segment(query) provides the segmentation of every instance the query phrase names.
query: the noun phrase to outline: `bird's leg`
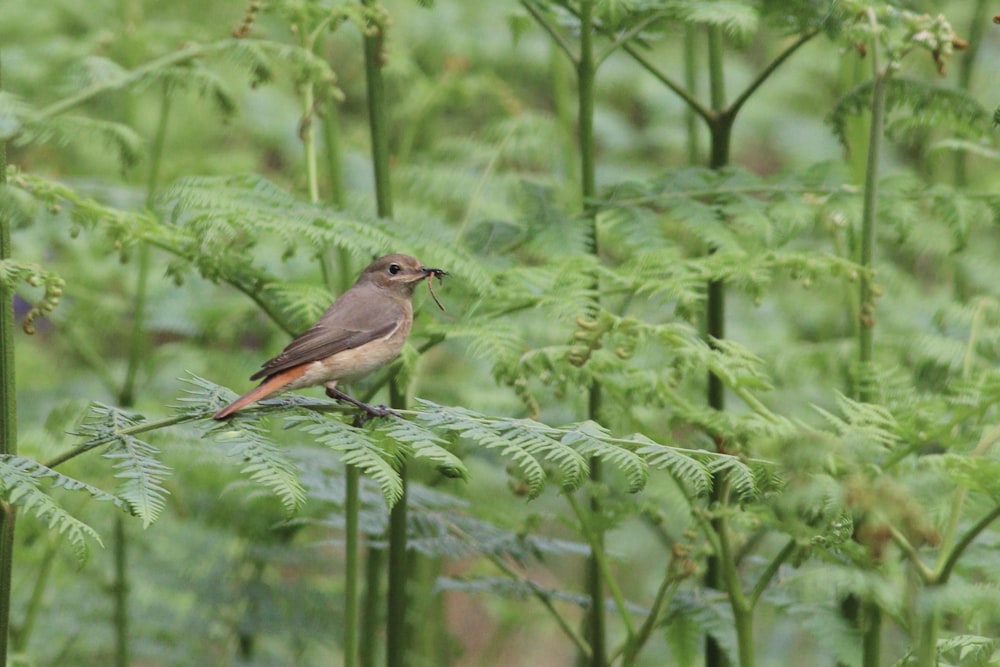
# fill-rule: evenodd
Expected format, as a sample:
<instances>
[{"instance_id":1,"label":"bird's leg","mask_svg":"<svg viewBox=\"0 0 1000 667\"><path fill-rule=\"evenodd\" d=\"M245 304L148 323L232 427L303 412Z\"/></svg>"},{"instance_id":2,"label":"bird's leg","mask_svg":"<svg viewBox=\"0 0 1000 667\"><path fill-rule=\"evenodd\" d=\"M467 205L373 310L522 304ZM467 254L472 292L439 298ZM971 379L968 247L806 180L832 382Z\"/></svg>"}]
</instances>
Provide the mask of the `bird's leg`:
<instances>
[{"instance_id":1,"label":"bird's leg","mask_svg":"<svg viewBox=\"0 0 1000 667\"><path fill-rule=\"evenodd\" d=\"M374 407L356 399L345 393L337 389L333 383L325 385L327 396L333 399L345 401L365 411L372 417L383 417L391 415L398 417L403 417L399 413L383 405L375 406Z\"/></svg>"}]
</instances>

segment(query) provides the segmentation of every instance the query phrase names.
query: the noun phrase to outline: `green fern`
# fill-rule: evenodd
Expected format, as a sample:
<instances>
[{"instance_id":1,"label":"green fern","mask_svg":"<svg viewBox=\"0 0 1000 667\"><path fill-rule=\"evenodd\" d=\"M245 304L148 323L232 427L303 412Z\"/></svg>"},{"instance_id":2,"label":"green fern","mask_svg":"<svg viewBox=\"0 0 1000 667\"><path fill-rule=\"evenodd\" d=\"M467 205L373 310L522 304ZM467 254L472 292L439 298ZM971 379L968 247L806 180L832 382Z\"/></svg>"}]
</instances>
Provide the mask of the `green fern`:
<instances>
[{"instance_id":1,"label":"green fern","mask_svg":"<svg viewBox=\"0 0 1000 667\"><path fill-rule=\"evenodd\" d=\"M955 88L946 88L922 81L898 76L890 79L886 110L890 113L887 129L894 136L905 137L931 130L946 129L959 138L991 140L991 113L966 92ZM864 112L870 103L872 84L870 80L856 86L841 98L827 119L838 139L847 146L846 125L848 116L857 115Z\"/></svg>"},{"instance_id":2,"label":"green fern","mask_svg":"<svg viewBox=\"0 0 1000 667\"><path fill-rule=\"evenodd\" d=\"M306 501L306 494L299 478L297 466L278 445L270 440L256 418L240 413L227 422L213 422L207 429L207 435L217 442L227 447L227 454L242 465L241 472L249 476L251 480L270 489L280 500L288 513L292 513Z\"/></svg>"},{"instance_id":3,"label":"green fern","mask_svg":"<svg viewBox=\"0 0 1000 667\"><path fill-rule=\"evenodd\" d=\"M317 413L311 413L304 415L293 415L288 417L286 421L291 426L316 437L317 441L338 453L344 464L355 466L378 484L388 506L392 507L402 498L403 490L399 467L406 453L394 441L378 437L365 429L352 426L345 423L338 418ZM465 470L462 465L456 469Z\"/></svg>"},{"instance_id":4,"label":"green fern","mask_svg":"<svg viewBox=\"0 0 1000 667\"><path fill-rule=\"evenodd\" d=\"M55 309L59 303L63 294L65 282L61 277L36 265L24 263L15 260L5 259L0 261L0 282L9 290L13 292L19 287L22 282L31 287L44 287L44 293L38 301L24 316L22 323L22 328L26 333L31 334L35 331L34 324L38 317L44 316Z\"/></svg>"},{"instance_id":5,"label":"green fern","mask_svg":"<svg viewBox=\"0 0 1000 667\"><path fill-rule=\"evenodd\" d=\"M0 488L8 502L20 507L22 511L32 513L38 520L47 523L49 529L67 538L81 562L87 556L87 538L102 544L99 535L88 525L69 514L40 485L46 481L54 488L60 488L72 492L82 492L97 500L108 502L124 510L130 509L130 504L123 500L98 488L59 473L32 460L17 456L5 455L0 457Z\"/></svg>"},{"instance_id":6,"label":"green fern","mask_svg":"<svg viewBox=\"0 0 1000 667\"><path fill-rule=\"evenodd\" d=\"M163 481L170 473L170 469L159 460L160 449L131 435L126 431L142 422L136 416L113 407L92 402L87 414L77 433L87 439L82 446L89 447L108 445L102 456L114 462L112 467L119 482L116 494L127 503L133 514L141 519L145 528L156 520L165 506L165 497L169 492L163 487Z\"/></svg>"},{"instance_id":7,"label":"green fern","mask_svg":"<svg viewBox=\"0 0 1000 667\"><path fill-rule=\"evenodd\" d=\"M444 447L445 441L431 431L412 421L399 419L393 419L387 424L374 429L372 433L384 447L388 447L388 440L404 447L406 455L427 460L437 465L439 470L447 477L468 479L469 472L461 459Z\"/></svg>"}]
</instances>

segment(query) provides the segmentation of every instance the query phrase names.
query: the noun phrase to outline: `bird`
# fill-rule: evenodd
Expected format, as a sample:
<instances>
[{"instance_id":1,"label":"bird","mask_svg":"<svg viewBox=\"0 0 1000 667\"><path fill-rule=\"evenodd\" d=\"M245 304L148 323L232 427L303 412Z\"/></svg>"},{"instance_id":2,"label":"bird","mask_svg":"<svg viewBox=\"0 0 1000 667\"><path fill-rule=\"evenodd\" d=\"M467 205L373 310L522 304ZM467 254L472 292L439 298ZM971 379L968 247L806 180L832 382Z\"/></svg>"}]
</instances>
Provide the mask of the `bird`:
<instances>
[{"instance_id":1,"label":"bird","mask_svg":"<svg viewBox=\"0 0 1000 667\"><path fill-rule=\"evenodd\" d=\"M382 367L399 354L411 330L413 315L411 297L418 282L446 275L446 271L425 266L413 256L394 253L377 258L364 269L353 286L338 297L313 326L297 337L276 356L266 362L250 379L262 381L259 385L213 415L213 419L222 420L253 403L282 392L323 384L329 397L346 401L364 410L371 416L397 414L383 406L370 406L337 389L337 383L358 380Z\"/></svg>"}]
</instances>

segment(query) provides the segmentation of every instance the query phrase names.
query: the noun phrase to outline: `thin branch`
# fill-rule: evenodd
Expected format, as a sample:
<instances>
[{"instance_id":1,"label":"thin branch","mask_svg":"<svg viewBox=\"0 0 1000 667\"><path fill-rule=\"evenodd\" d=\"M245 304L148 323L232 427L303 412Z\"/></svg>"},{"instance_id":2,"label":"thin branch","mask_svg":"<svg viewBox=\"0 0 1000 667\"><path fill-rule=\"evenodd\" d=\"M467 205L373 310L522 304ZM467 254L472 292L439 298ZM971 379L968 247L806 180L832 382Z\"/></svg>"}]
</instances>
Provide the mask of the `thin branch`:
<instances>
[{"instance_id":1,"label":"thin branch","mask_svg":"<svg viewBox=\"0 0 1000 667\"><path fill-rule=\"evenodd\" d=\"M525 584L551 615L565 635L574 643L584 660L589 660L591 656L591 649L585 639L576 632L556 609L546 591L529 579L521 577L508 566L495 554L486 554L491 563L511 579Z\"/></svg>"},{"instance_id":2,"label":"thin branch","mask_svg":"<svg viewBox=\"0 0 1000 667\"><path fill-rule=\"evenodd\" d=\"M579 58L574 54L572 45L569 42L548 20L534 4L529 0L520 0L520 4L525 8L546 32L548 32L554 41L566 54L569 59L575 64L579 63Z\"/></svg>"},{"instance_id":3,"label":"thin branch","mask_svg":"<svg viewBox=\"0 0 1000 667\"><path fill-rule=\"evenodd\" d=\"M762 594L770 584L780 567L791 555L794 551L796 544L795 539L789 539L785 546L781 549L769 563L755 585L748 598L748 602L750 609L754 609Z\"/></svg>"},{"instance_id":4,"label":"thin branch","mask_svg":"<svg viewBox=\"0 0 1000 667\"><path fill-rule=\"evenodd\" d=\"M113 431L113 435L132 435L152 431L179 424L203 419L211 415L213 411L206 408L203 412L189 413L151 422L145 422ZM79 455L108 443L108 441L100 441L96 443L91 440L68 450L43 463L44 467L52 469Z\"/></svg>"},{"instance_id":5,"label":"thin branch","mask_svg":"<svg viewBox=\"0 0 1000 667\"><path fill-rule=\"evenodd\" d=\"M674 591L687 576L683 571L675 573L676 557L670 559L667 571L657 590L652 606L645 619L634 637L625 641L610 657L609 662L614 660L620 654L624 654L623 665L630 665L641 648L648 640L659 619L662 610L667 600L672 598L672 588Z\"/></svg>"},{"instance_id":6,"label":"thin branch","mask_svg":"<svg viewBox=\"0 0 1000 667\"><path fill-rule=\"evenodd\" d=\"M632 45L626 44L621 47L647 71L677 95L696 113L708 124L715 122L716 114L693 97L689 92L667 75L662 72Z\"/></svg>"},{"instance_id":7,"label":"thin branch","mask_svg":"<svg viewBox=\"0 0 1000 667\"><path fill-rule=\"evenodd\" d=\"M138 81L148 74L162 68L183 63L212 51L224 48L231 40L206 44L195 44L154 59L118 77L94 83L69 96L47 106L34 114L31 120L35 122L43 121L69 110L103 93L122 88Z\"/></svg>"},{"instance_id":8,"label":"thin branch","mask_svg":"<svg viewBox=\"0 0 1000 667\"><path fill-rule=\"evenodd\" d=\"M748 86L725 110L725 114L735 116L743 105L768 78L798 49L818 34L820 30L814 30L803 35L782 52L766 67L756 77Z\"/></svg>"},{"instance_id":9,"label":"thin branch","mask_svg":"<svg viewBox=\"0 0 1000 667\"><path fill-rule=\"evenodd\" d=\"M891 535L893 540L911 562L924 583L929 584L934 583L936 576L934 572L923 562L916 549L908 539L894 526L890 526Z\"/></svg>"},{"instance_id":10,"label":"thin branch","mask_svg":"<svg viewBox=\"0 0 1000 667\"><path fill-rule=\"evenodd\" d=\"M1000 516L1000 504L998 504L978 522L973 526L959 539L951 553L937 573L935 578L938 584L945 584L962 554L971 544L977 536L981 533L995 520Z\"/></svg>"},{"instance_id":11,"label":"thin branch","mask_svg":"<svg viewBox=\"0 0 1000 667\"><path fill-rule=\"evenodd\" d=\"M590 545L592 553L599 567L625 626L628 637L631 638L635 636L635 629L631 618L631 614L615 578L610 570L603 549L598 545L588 523L588 519L574 497L572 493L564 493L566 498L579 522L581 530Z\"/></svg>"},{"instance_id":12,"label":"thin branch","mask_svg":"<svg viewBox=\"0 0 1000 667\"><path fill-rule=\"evenodd\" d=\"M628 42L653 22L665 16L663 12L649 16L626 31L614 37L605 49L596 57L595 62L598 66L602 63L618 48ZM601 30L607 35L609 34L607 30Z\"/></svg>"}]
</instances>

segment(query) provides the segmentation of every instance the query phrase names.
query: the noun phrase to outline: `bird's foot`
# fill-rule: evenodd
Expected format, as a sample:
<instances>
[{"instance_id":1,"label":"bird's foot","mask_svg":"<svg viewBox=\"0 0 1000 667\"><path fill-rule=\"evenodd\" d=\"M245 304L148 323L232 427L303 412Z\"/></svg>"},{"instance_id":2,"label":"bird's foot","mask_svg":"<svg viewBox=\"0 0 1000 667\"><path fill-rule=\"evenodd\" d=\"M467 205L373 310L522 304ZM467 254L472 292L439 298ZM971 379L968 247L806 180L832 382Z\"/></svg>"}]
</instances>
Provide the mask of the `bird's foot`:
<instances>
[{"instance_id":1,"label":"bird's foot","mask_svg":"<svg viewBox=\"0 0 1000 667\"><path fill-rule=\"evenodd\" d=\"M365 417L359 421L362 424L370 419L391 416L402 418L402 415L394 410L384 405L372 406L354 398L345 393L340 391L334 387L326 386L326 392L327 396L334 399L347 402L363 410L367 414L358 417Z\"/></svg>"}]
</instances>

